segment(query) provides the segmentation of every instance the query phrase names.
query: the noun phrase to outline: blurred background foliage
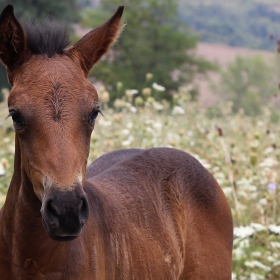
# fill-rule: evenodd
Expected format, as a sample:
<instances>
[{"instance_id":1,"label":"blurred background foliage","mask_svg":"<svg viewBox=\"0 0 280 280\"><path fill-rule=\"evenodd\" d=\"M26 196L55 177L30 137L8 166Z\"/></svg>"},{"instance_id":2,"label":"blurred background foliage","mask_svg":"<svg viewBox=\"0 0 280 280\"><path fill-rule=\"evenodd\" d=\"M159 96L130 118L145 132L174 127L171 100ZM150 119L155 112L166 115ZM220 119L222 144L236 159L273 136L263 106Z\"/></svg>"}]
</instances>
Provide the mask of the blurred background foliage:
<instances>
[{"instance_id":1,"label":"blurred background foliage","mask_svg":"<svg viewBox=\"0 0 280 280\"><path fill-rule=\"evenodd\" d=\"M42 19L48 16L57 18L66 21L71 22L75 21L76 23L79 19L79 12L82 7L80 2L76 0L66 0L62 1L52 0L24 0L26 1L18 0L0 0L0 7L3 9L6 5L10 4L14 6L16 15L21 21L37 19Z\"/></svg>"},{"instance_id":2,"label":"blurred background foliage","mask_svg":"<svg viewBox=\"0 0 280 280\"><path fill-rule=\"evenodd\" d=\"M0 8L9 3L15 5L15 13L21 21L44 18L50 16L77 25L88 30L97 27L109 18L119 5L125 5L124 19L125 25L123 33L111 52L96 66L92 70L90 74L90 80L95 83L102 82L110 92L109 106L113 106L116 99L122 98L127 90L134 89L133 102L139 97L143 97L141 92L142 88L152 88L151 95L156 101L165 100L173 104L175 93L181 85L191 85L191 96L195 101L199 96L200 90L196 80L198 76L205 75L214 71L219 71L220 79L212 86L212 90L223 100L231 100L233 104L233 111L237 112L241 107L247 115L258 115L262 110L262 104L270 102L277 91L278 69L275 61L271 63L259 56L251 58L238 57L225 68L220 68L213 62L197 55L195 50L199 41L270 50L275 49L276 43L280 29L280 4L276 1L253 0L243 1L239 0L228 2L217 0L134 0L68 0L64 1L44 0L29 0L25 1L15 0L0 0ZM9 87L4 68L0 65L0 88ZM160 92L151 86L155 83L161 85L166 89ZM77 40L83 35L75 34L72 39ZM148 72L152 74L149 79L145 78ZM4 98L0 93L0 101ZM275 102L276 108L279 102Z\"/></svg>"},{"instance_id":3,"label":"blurred background foliage","mask_svg":"<svg viewBox=\"0 0 280 280\"><path fill-rule=\"evenodd\" d=\"M167 88L167 90L160 95L159 99L172 100L170 90L175 90L183 83L191 83L196 73L204 73L210 69L214 69L214 65L201 58L196 57L193 52L189 52L195 49L198 39L198 37L191 32L188 27L180 22L177 14L178 6L178 1L174 0L124 0L120 3L125 6L124 20L127 24L124 28L124 32L115 47L114 52L92 70L92 74L99 80L110 86L110 98L111 102L121 97L122 91L117 89L117 82L122 82L122 85L125 89L134 88L138 90L145 85L145 74L151 71L153 74L153 80ZM115 12L116 8L119 4L120 0L102 0L98 9L91 9L86 11L83 15L82 26L92 28L106 21L111 14ZM194 98L197 91L193 90Z\"/></svg>"},{"instance_id":4,"label":"blurred background foliage","mask_svg":"<svg viewBox=\"0 0 280 280\"><path fill-rule=\"evenodd\" d=\"M227 68L221 71L221 77L219 82L214 87L214 91L228 100L231 100L233 104L233 112L237 113L242 107L247 115L255 116L261 114L263 105L270 103L277 94L278 90L278 83L279 79L278 66L274 61L278 62L277 57L273 62L269 63L260 55L249 57L236 56L236 60L228 64ZM279 102L273 104L278 107Z\"/></svg>"},{"instance_id":5,"label":"blurred background foliage","mask_svg":"<svg viewBox=\"0 0 280 280\"><path fill-rule=\"evenodd\" d=\"M233 46L240 46L258 49L275 50L275 43L268 40L264 40L269 34L278 35L280 34L279 26L280 22L280 10L279 1L253 0L239 0L231 1L209 0L199 0L195 1L187 0L180 0L179 15L180 19L201 35L201 39L206 42L217 43L217 42Z\"/></svg>"}]
</instances>

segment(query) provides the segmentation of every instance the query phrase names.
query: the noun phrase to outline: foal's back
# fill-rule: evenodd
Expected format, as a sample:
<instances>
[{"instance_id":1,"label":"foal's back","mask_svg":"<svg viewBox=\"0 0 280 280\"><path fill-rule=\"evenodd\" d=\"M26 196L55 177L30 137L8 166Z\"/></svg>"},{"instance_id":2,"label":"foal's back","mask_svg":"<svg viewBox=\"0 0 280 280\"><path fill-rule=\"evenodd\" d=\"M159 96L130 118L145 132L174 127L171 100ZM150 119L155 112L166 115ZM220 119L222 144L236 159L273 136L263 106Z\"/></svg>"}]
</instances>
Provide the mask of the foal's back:
<instances>
[{"instance_id":1,"label":"foal's back","mask_svg":"<svg viewBox=\"0 0 280 280\"><path fill-rule=\"evenodd\" d=\"M154 148L146 150L134 149L116 151L103 156L96 160L88 169L88 180L85 188L90 201L95 203L89 206L99 222L98 228L102 231L98 234L102 240L101 244L106 244L103 258L107 259L107 279L112 279L109 275L117 275L117 279L231 279L232 223L231 213L225 197L220 187L212 176L198 161L188 154L174 149L166 148Z\"/></svg>"}]
</instances>

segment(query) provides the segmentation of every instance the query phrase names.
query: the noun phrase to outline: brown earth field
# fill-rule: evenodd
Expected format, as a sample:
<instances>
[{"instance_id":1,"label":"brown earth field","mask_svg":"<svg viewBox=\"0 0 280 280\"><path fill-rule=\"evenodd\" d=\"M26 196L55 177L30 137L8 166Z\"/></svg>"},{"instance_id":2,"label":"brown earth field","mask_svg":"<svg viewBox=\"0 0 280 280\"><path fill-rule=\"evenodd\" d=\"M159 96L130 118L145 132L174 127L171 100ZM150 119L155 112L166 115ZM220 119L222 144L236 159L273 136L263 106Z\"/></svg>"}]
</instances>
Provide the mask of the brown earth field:
<instances>
[{"instance_id":1,"label":"brown earth field","mask_svg":"<svg viewBox=\"0 0 280 280\"><path fill-rule=\"evenodd\" d=\"M223 69L225 69L229 63L234 61L237 56L246 57L250 56L261 55L268 61L272 60L276 53L265 51L259 50L255 50L244 48L236 47L232 47L224 45L204 43L198 43L196 51L197 55L217 64ZM203 107L207 107L215 105L223 98L215 94L211 88L211 84L219 82L220 74L216 72L209 73L207 78L203 77L197 77L195 81L195 85L199 87L200 93L198 100Z\"/></svg>"},{"instance_id":2,"label":"brown earth field","mask_svg":"<svg viewBox=\"0 0 280 280\"><path fill-rule=\"evenodd\" d=\"M199 42L195 51L197 55L203 57L208 60L217 64L223 69L225 69L229 62L233 62L238 55L243 57L254 56L260 54L264 56L267 61L272 60L276 53L266 51L258 50L254 50L246 48L236 47L232 47L220 44L214 44ZM198 100L203 107L209 107L215 105L222 100L222 97L214 93L211 88L211 84L219 82L220 74L217 72L211 72L206 77L202 76L198 76L195 81L194 84L199 88L200 92ZM76 24L72 24L75 34L81 37L91 30L90 28L83 28ZM95 87L99 88L102 83L96 82Z\"/></svg>"}]
</instances>

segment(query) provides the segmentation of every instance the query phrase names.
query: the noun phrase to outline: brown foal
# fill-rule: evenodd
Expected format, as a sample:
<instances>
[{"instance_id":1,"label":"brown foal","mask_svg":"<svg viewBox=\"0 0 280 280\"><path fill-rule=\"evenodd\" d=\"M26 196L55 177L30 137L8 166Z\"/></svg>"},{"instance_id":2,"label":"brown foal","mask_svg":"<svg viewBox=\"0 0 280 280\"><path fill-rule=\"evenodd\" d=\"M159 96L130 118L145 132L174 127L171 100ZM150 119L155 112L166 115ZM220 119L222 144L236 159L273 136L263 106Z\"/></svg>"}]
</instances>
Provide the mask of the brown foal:
<instances>
[{"instance_id":1,"label":"brown foal","mask_svg":"<svg viewBox=\"0 0 280 280\"><path fill-rule=\"evenodd\" d=\"M146 280L190 279L217 280L231 279L231 263L233 232L231 211L220 186L208 171L190 155L178 150L166 148L120 150L102 156L86 169L91 134L99 109L97 92L86 79L91 68L116 40L122 28L121 18L124 7L119 7L116 13L106 23L91 31L70 48L65 51L68 41L66 36L46 29L24 29L13 13L13 7L8 5L0 16L0 59L5 66L12 89L8 99L9 113L13 120L15 131L15 151L14 172L5 203L0 212L0 280L7 280L96 280L133 279Z\"/></svg>"}]
</instances>

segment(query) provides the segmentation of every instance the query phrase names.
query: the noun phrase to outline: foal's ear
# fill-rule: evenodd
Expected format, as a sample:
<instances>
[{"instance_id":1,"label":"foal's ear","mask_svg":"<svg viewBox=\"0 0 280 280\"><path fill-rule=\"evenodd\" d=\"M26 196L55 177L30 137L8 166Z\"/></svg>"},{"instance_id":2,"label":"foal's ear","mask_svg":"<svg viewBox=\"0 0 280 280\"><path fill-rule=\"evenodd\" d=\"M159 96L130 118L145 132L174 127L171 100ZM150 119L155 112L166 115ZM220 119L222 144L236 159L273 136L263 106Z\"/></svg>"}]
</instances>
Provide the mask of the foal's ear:
<instances>
[{"instance_id":1,"label":"foal's ear","mask_svg":"<svg viewBox=\"0 0 280 280\"><path fill-rule=\"evenodd\" d=\"M78 60L84 72L86 77L92 67L101 57L104 54L108 51L110 47L117 39L122 29L123 25L121 22L121 18L123 11L124 7L120 6L116 12L107 22L95 29L89 32L76 43L68 50L66 52L67 55L73 58Z\"/></svg>"},{"instance_id":2,"label":"foal's ear","mask_svg":"<svg viewBox=\"0 0 280 280\"><path fill-rule=\"evenodd\" d=\"M23 29L21 25L14 15L13 9L13 5L7 5L0 15L0 59L5 66L6 66L8 70L12 70L19 64L23 61L26 48L26 37Z\"/></svg>"}]
</instances>

